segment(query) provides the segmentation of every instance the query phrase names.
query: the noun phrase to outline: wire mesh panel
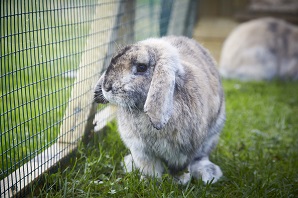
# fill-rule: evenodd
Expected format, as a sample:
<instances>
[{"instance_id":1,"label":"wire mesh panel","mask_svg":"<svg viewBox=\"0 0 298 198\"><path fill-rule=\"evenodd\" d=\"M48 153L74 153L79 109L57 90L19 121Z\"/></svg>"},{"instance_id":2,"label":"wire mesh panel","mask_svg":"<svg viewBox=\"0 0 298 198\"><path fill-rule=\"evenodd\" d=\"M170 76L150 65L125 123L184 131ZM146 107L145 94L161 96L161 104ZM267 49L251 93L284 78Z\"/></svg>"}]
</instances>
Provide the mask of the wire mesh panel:
<instances>
[{"instance_id":1,"label":"wire mesh panel","mask_svg":"<svg viewBox=\"0 0 298 198\"><path fill-rule=\"evenodd\" d=\"M125 1L95 0L51 0L47 1L31 0L12 0L10 1L1 1L0 6L1 39L0 106L0 123L1 127L0 136L0 167L1 197L13 196L44 172L76 148L78 142L84 133L92 128L92 121L96 112L103 125L113 117L114 110L109 107L103 106L98 107L92 102L94 85L102 72L107 66L111 57L120 46L150 37L157 37L169 34L185 34L185 24L188 20L189 4L192 0L160 0L129 0Z\"/></svg>"},{"instance_id":2,"label":"wire mesh panel","mask_svg":"<svg viewBox=\"0 0 298 198\"><path fill-rule=\"evenodd\" d=\"M85 22L92 12L93 7L76 8L76 5L69 5L73 1L58 3L54 1L45 3L40 1L1 1L1 97L1 168L1 179L20 166L50 145L54 143L59 131L59 126L62 121L62 116L67 104L72 84L74 82L75 72L78 66L88 32L88 23ZM76 14L81 11L83 19Z\"/></svg>"}]
</instances>

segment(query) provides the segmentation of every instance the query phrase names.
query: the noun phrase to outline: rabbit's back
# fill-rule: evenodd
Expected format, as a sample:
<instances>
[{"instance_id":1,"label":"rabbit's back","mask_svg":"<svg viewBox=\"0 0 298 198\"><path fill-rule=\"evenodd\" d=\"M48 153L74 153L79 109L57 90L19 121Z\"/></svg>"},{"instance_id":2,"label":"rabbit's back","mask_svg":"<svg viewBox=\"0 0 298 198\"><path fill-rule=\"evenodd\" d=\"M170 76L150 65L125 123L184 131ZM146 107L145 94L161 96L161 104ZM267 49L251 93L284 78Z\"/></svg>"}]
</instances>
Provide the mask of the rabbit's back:
<instances>
[{"instance_id":1,"label":"rabbit's back","mask_svg":"<svg viewBox=\"0 0 298 198\"><path fill-rule=\"evenodd\" d=\"M206 118L206 124L211 126L214 120L218 118L219 114L224 113L220 111L224 104L224 95L222 87L221 81L216 65L215 61L212 57L209 51L201 45L192 39L184 37L165 37L169 42L178 49L181 61L184 66L186 73L184 78L185 82L185 86L181 89L187 89L181 94L178 92L177 96L180 104L185 102L185 105L190 105L193 101L197 109L201 112L200 116Z\"/></svg>"}]
</instances>

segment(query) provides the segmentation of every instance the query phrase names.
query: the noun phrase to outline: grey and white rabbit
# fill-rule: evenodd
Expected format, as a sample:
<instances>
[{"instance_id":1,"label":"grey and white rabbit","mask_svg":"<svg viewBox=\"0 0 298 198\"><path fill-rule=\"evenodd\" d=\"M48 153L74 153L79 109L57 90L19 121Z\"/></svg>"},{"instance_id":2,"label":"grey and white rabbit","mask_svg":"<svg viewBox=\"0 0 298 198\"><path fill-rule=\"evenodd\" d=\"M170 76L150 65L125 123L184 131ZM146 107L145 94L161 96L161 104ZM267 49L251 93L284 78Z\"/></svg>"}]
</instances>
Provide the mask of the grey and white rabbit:
<instances>
[{"instance_id":1,"label":"grey and white rabbit","mask_svg":"<svg viewBox=\"0 0 298 198\"><path fill-rule=\"evenodd\" d=\"M193 40L185 37L178 37L170 36L159 38L151 38L123 48L112 58L109 66L100 78L96 86L94 100L99 103L105 103L109 102L118 106L117 115L118 127L121 138L131 153L124 158L125 170L129 172L136 168L140 170L143 175L161 177L166 168L180 183L185 184L192 177L201 178L205 183L212 180L216 182L222 175L221 168L209 161L209 154L216 145L225 121L225 104L223 91L220 78L213 59L207 50Z\"/></svg>"},{"instance_id":2,"label":"grey and white rabbit","mask_svg":"<svg viewBox=\"0 0 298 198\"><path fill-rule=\"evenodd\" d=\"M267 17L269 18L262 18L243 23L236 28L232 32L225 41L222 49L220 63L220 72L223 77L244 80L269 80L277 78L282 79L287 79L298 80L298 27L279 19Z\"/></svg>"}]
</instances>

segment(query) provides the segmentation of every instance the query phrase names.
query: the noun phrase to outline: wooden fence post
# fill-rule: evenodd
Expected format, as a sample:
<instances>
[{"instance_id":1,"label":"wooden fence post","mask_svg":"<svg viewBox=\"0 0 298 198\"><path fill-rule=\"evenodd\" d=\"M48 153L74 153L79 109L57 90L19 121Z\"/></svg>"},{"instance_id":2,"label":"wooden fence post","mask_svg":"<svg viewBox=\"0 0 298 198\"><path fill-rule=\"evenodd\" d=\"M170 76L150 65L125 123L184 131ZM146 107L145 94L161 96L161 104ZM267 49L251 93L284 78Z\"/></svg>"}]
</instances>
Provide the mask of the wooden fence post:
<instances>
[{"instance_id":1,"label":"wooden fence post","mask_svg":"<svg viewBox=\"0 0 298 198\"><path fill-rule=\"evenodd\" d=\"M113 31L117 21L117 17L120 6L120 2L115 2L111 3L107 0L105 1L98 1L99 3L96 9L93 22L90 29L89 37L87 41L84 54L83 53L79 67L77 71L77 77L74 84L68 106L66 109L62 124L60 128L60 133L58 139L59 143L71 143L77 144L86 131L90 131L92 127L92 121L95 115L97 104L92 103L94 86L99 77L97 74L101 71L104 63L100 64L99 59L101 57L105 57L108 51L109 43L112 39ZM104 27L102 32L99 27Z\"/></svg>"}]
</instances>

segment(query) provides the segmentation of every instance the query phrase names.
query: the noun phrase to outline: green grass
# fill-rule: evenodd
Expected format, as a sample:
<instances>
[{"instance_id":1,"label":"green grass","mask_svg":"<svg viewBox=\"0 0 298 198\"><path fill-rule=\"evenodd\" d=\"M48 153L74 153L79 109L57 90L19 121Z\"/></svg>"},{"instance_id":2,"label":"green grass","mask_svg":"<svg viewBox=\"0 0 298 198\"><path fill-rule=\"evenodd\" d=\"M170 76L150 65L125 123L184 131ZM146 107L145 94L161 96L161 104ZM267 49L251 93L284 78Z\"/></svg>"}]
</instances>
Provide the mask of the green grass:
<instances>
[{"instance_id":1,"label":"green grass","mask_svg":"<svg viewBox=\"0 0 298 198\"><path fill-rule=\"evenodd\" d=\"M43 184L32 186L32 195L43 197L162 197L285 197L298 197L298 191L298 82L252 82L224 81L224 85L226 97L227 121L218 146L211 156L211 160L220 166L224 174L223 178L214 184L205 185L200 181L193 179L187 186L181 186L174 183L169 175L164 175L161 182L152 178L141 181L138 172L124 174L121 166L121 162L128 151L120 140L114 121L101 133L105 134L102 139L96 134L92 134L91 142L80 145L76 157L72 158L72 164L65 169L60 169L55 173L45 175L45 179Z\"/></svg>"}]
</instances>

